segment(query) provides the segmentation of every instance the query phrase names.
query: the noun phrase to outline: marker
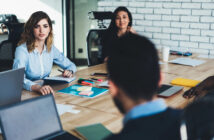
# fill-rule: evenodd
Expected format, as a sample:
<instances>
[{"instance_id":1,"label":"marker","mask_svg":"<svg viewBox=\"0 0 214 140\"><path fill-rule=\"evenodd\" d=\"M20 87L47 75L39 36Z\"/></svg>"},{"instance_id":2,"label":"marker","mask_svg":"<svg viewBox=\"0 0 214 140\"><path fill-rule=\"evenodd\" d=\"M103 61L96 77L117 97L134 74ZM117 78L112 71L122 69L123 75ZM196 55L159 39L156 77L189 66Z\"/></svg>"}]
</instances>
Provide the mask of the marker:
<instances>
[{"instance_id":1,"label":"marker","mask_svg":"<svg viewBox=\"0 0 214 140\"><path fill-rule=\"evenodd\" d=\"M93 80L101 82L104 81L102 79L90 78Z\"/></svg>"},{"instance_id":2,"label":"marker","mask_svg":"<svg viewBox=\"0 0 214 140\"><path fill-rule=\"evenodd\" d=\"M83 85L87 85L92 86L92 83L87 82L83 81L80 83Z\"/></svg>"},{"instance_id":3,"label":"marker","mask_svg":"<svg viewBox=\"0 0 214 140\"><path fill-rule=\"evenodd\" d=\"M81 79L81 77L78 81L78 83L86 82L89 83L94 84L94 82L90 80L85 79Z\"/></svg>"}]
</instances>

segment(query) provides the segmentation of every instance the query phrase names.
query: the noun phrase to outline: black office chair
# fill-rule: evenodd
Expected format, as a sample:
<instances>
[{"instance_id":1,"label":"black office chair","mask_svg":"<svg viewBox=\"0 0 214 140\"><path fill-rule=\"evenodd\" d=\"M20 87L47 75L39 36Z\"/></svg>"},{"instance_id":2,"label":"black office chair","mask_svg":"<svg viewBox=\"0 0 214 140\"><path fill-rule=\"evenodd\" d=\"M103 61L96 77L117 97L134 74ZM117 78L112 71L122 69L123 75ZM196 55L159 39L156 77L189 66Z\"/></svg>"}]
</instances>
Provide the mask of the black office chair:
<instances>
[{"instance_id":1,"label":"black office chair","mask_svg":"<svg viewBox=\"0 0 214 140\"><path fill-rule=\"evenodd\" d=\"M104 33L106 29L106 27L103 22L104 19L111 19L112 15L112 12L104 12L92 11L88 13L88 16L90 20L97 20L98 29L93 29L89 30L87 37L87 41L88 61L88 66L91 66L103 63L102 52L102 47L101 40Z\"/></svg>"},{"instance_id":2,"label":"black office chair","mask_svg":"<svg viewBox=\"0 0 214 140\"><path fill-rule=\"evenodd\" d=\"M17 46L18 41L20 40L21 34L24 30L24 23L11 23L7 22L3 24L6 26L6 27L8 31L8 39L1 42L0 45L0 71L4 71L7 70L12 69L13 61L15 53L15 50Z\"/></svg>"},{"instance_id":3,"label":"black office chair","mask_svg":"<svg viewBox=\"0 0 214 140\"><path fill-rule=\"evenodd\" d=\"M90 30L87 36L87 43L88 59L88 66L92 66L94 65L101 64L103 62L102 53L102 49L101 40L102 36L106 29L93 29L91 30Z\"/></svg>"}]
</instances>

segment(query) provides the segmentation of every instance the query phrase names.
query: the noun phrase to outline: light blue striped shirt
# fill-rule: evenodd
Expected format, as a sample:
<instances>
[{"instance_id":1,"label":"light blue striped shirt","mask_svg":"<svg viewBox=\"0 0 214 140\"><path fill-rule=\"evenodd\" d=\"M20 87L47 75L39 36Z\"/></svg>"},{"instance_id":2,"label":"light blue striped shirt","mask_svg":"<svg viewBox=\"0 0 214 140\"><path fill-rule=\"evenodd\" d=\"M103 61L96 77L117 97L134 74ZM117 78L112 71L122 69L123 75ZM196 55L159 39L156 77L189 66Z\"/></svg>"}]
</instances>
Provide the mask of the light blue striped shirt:
<instances>
[{"instance_id":1,"label":"light blue striped shirt","mask_svg":"<svg viewBox=\"0 0 214 140\"><path fill-rule=\"evenodd\" d=\"M35 49L31 52L29 53L27 49L26 43L24 43L16 48L15 55L15 57L13 65L13 69L22 68L20 67L25 67L25 74L23 88L31 91L31 86L36 84L38 83L33 82L33 81L45 78L45 77L49 76L50 73L52 69L53 63L57 64L59 66L63 69L67 70L71 70L74 72L76 72L76 67L74 63L73 63L60 52L56 47L52 46L51 50L52 51L48 52L46 46L44 48L41 55L37 49Z\"/></svg>"},{"instance_id":2,"label":"light blue striped shirt","mask_svg":"<svg viewBox=\"0 0 214 140\"><path fill-rule=\"evenodd\" d=\"M132 119L136 119L138 118L152 115L157 114L166 110L167 109L167 105L165 103L163 99L158 99L142 104L138 105L131 109L125 116L123 122L124 124L128 122L128 121Z\"/></svg>"}]
</instances>

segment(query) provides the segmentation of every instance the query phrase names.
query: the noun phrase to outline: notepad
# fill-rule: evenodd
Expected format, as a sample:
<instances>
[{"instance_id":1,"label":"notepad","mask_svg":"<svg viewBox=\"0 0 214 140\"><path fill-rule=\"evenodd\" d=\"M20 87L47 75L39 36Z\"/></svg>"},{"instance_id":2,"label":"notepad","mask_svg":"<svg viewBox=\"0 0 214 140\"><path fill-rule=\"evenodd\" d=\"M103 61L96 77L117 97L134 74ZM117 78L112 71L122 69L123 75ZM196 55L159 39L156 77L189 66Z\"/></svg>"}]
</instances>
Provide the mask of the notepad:
<instances>
[{"instance_id":1,"label":"notepad","mask_svg":"<svg viewBox=\"0 0 214 140\"><path fill-rule=\"evenodd\" d=\"M95 124L84 126L79 127L75 128L75 131L83 138L89 140L101 140L112 134L112 132L110 131L104 126L100 123L96 123L98 124Z\"/></svg>"},{"instance_id":2,"label":"notepad","mask_svg":"<svg viewBox=\"0 0 214 140\"><path fill-rule=\"evenodd\" d=\"M189 79L181 78L176 78L172 80L171 83L172 84L177 85L190 87L194 87L202 81Z\"/></svg>"},{"instance_id":3,"label":"notepad","mask_svg":"<svg viewBox=\"0 0 214 140\"><path fill-rule=\"evenodd\" d=\"M60 83L69 83L75 80L75 77L69 77L71 78L59 76L55 76L53 77L45 77L44 80L45 84Z\"/></svg>"},{"instance_id":4,"label":"notepad","mask_svg":"<svg viewBox=\"0 0 214 140\"><path fill-rule=\"evenodd\" d=\"M188 58L176 58L178 59L171 60L168 62L172 63L184 65L191 66L197 66L206 62L204 60L200 60Z\"/></svg>"},{"instance_id":5,"label":"notepad","mask_svg":"<svg viewBox=\"0 0 214 140\"><path fill-rule=\"evenodd\" d=\"M67 94L71 94L72 95L84 97L89 98L94 98L100 95L105 94L108 90L108 89L93 87L92 86L91 91L93 91L93 94L87 95L85 95L83 94L84 95L78 94L83 91L78 91L79 88L82 87L80 88L89 87L87 86L80 85L74 84L76 85L73 85L58 91L59 92Z\"/></svg>"}]
</instances>

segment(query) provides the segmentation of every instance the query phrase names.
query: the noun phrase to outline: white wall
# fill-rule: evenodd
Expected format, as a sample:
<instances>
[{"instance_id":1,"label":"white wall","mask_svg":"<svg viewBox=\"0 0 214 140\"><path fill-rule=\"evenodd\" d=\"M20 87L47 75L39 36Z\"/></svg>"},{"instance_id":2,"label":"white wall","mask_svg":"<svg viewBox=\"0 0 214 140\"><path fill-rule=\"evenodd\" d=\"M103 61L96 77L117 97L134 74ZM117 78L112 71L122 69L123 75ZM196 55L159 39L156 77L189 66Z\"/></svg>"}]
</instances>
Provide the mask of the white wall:
<instances>
[{"instance_id":1,"label":"white wall","mask_svg":"<svg viewBox=\"0 0 214 140\"><path fill-rule=\"evenodd\" d=\"M63 48L63 44L62 25L62 4L61 0L4 0L6 1L1 1L0 15L1 14L15 14L19 20L20 21L22 22L26 22L32 13L36 11L43 11L47 13L50 16L51 20L55 22L55 24L53 24L54 38L54 43L58 49L62 52Z\"/></svg>"},{"instance_id":2,"label":"white wall","mask_svg":"<svg viewBox=\"0 0 214 140\"><path fill-rule=\"evenodd\" d=\"M205 54L210 54L214 55L214 0L116 0L99 0L98 5L98 9L101 11L114 11L116 7L121 6L126 6L131 12L133 16L134 22L134 28L138 33L148 37L155 43L158 48L162 46L167 46L171 47L171 49L184 51L188 50L194 52Z\"/></svg>"},{"instance_id":3,"label":"white wall","mask_svg":"<svg viewBox=\"0 0 214 140\"><path fill-rule=\"evenodd\" d=\"M96 11L97 9L97 0L75 0L75 52L76 58L87 58L87 45L86 40L88 33L88 31L96 25L93 21L88 19L88 12L92 11ZM79 49L83 49L83 53L79 53L78 51Z\"/></svg>"}]
</instances>

